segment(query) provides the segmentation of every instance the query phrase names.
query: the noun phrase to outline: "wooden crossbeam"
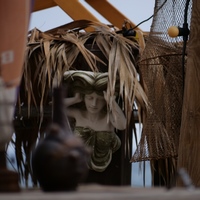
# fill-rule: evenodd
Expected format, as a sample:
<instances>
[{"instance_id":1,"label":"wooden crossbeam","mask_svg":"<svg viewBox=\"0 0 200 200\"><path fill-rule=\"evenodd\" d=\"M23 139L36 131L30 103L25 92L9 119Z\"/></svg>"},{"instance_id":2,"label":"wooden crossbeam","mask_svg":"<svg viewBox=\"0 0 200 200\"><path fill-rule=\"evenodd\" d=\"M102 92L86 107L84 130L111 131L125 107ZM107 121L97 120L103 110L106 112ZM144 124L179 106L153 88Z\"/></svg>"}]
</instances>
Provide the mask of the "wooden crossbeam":
<instances>
[{"instance_id":1,"label":"wooden crossbeam","mask_svg":"<svg viewBox=\"0 0 200 200\"><path fill-rule=\"evenodd\" d=\"M84 0L90 5L103 16L112 24L120 29L121 29L125 19L128 19L133 28L134 27L137 25L132 22L123 14L111 4L106 0ZM138 26L136 29L137 30L141 30Z\"/></svg>"},{"instance_id":2,"label":"wooden crossbeam","mask_svg":"<svg viewBox=\"0 0 200 200\"><path fill-rule=\"evenodd\" d=\"M99 21L95 16L82 5L79 1L80 0L54 0L54 3L55 1L57 5L61 7L61 9L63 9L72 19L76 20L85 19L95 21Z\"/></svg>"},{"instance_id":3,"label":"wooden crossbeam","mask_svg":"<svg viewBox=\"0 0 200 200\"><path fill-rule=\"evenodd\" d=\"M32 12L33 12L45 9L52 7L57 6L57 5L54 0L34 0L34 4Z\"/></svg>"},{"instance_id":4,"label":"wooden crossbeam","mask_svg":"<svg viewBox=\"0 0 200 200\"><path fill-rule=\"evenodd\" d=\"M73 20L77 20L84 19L93 21L98 22L100 21L89 11L78 1L80 0L54 0L60 8L70 16ZM87 28L86 31L91 31L94 29L92 28Z\"/></svg>"},{"instance_id":5,"label":"wooden crossbeam","mask_svg":"<svg viewBox=\"0 0 200 200\"><path fill-rule=\"evenodd\" d=\"M99 22L99 19L94 16L82 3L77 0L35 0L32 12L33 12L49 8L56 6L58 6L68 15L74 20L77 20L84 19ZM84 0L91 6L105 18L112 24L116 27L120 29L121 29L123 24L126 19L129 21L131 26L133 27L137 26L130 20L122 13L119 10L106 0ZM94 29L90 28L87 28L86 31L91 31ZM138 27L136 27L136 30L142 30Z\"/></svg>"}]
</instances>

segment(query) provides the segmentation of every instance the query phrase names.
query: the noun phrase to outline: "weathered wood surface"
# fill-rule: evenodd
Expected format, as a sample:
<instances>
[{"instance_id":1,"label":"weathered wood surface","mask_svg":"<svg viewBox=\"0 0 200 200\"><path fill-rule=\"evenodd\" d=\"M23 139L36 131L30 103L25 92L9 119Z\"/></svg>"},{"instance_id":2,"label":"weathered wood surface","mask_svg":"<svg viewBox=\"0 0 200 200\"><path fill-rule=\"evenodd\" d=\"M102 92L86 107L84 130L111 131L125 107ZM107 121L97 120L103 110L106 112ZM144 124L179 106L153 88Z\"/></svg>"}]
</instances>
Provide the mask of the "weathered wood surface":
<instances>
[{"instance_id":1,"label":"weathered wood surface","mask_svg":"<svg viewBox=\"0 0 200 200\"><path fill-rule=\"evenodd\" d=\"M111 186L89 185L85 185L78 187L77 191L69 192L64 192L46 193L38 189L25 190L21 190L21 192L17 193L0 193L0 200L114 200L112 199L119 200L117 199L124 200L152 200L173 200L173 199L177 200L181 199L182 200L195 200L200 199L200 189L192 190L187 190L184 188L176 188L169 190L162 188L136 188L129 186Z\"/></svg>"},{"instance_id":2,"label":"weathered wood surface","mask_svg":"<svg viewBox=\"0 0 200 200\"><path fill-rule=\"evenodd\" d=\"M199 159L200 153L200 147L199 143L200 139L200 111L199 107L200 91L200 78L199 80L200 72L200 58L199 54L200 50L200 42L199 38L200 30L200 0L193 0L191 24L191 28L188 46L188 54L186 72L185 80L184 97L182 113L182 119L180 135L179 143L178 162L178 169L185 168L193 181L193 184L200 188L200 163ZM181 182L178 182L178 185L181 185Z\"/></svg>"}]
</instances>

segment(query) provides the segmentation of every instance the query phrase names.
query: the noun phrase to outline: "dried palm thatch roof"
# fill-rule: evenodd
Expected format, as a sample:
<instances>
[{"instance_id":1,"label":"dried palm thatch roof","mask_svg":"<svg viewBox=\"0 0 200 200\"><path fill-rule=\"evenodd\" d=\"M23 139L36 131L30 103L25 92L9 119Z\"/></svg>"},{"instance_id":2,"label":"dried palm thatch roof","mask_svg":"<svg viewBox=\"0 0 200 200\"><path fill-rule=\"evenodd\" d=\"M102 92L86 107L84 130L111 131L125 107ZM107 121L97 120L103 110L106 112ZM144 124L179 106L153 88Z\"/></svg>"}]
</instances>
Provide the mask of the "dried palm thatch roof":
<instances>
[{"instance_id":1,"label":"dried palm thatch roof","mask_svg":"<svg viewBox=\"0 0 200 200\"><path fill-rule=\"evenodd\" d=\"M81 66L73 66L76 60L80 53L81 53L88 65L91 71L100 71L97 67L97 62L99 62L107 67L109 75L109 79L108 96L112 99L114 92L116 78L119 74L120 82L120 94L125 104L125 112L128 118L130 119L129 110L132 110L132 106L135 99L137 99L138 104L144 105L147 104L147 98L138 80L138 74L136 69L137 61L139 57L139 43L134 39L127 38L120 34L117 34L113 28L103 24L84 20L76 22L57 28L57 31L53 30L45 32L42 32L37 29L32 30L28 39L23 77L24 84L24 88L27 93L28 107L28 115L30 115L30 109L31 103L38 107L37 94L33 92L35 84L37 84L40 91L36 92L41 92L39 104L40 106L40 114L42 114L45 97L45 92L51 89L53 82L61 83L64 72L73 68L81 68ZM107 60L107 64L85 47L85 45L90 38L93 38L92 44L96 44ZM95 31L87 33L79 31L87 26L94 27ZM38 66L32 66L36 64Z\"/></svg>"},{"instance_id":2,"label":"dried palm thatch roof","mask_svg":"<svg viewBox=\"0 0 200 200\"><path fill-rule=\"evenodd\" d=\"M120 89L120 97L123 103L122 106L128 121L127 130L129 127L134 108L134 102L136 102L138 108L145 109L148 105L148 100L138 80L137 63L144 46L144 40L138 32L139 37L137 40L134 36L125 37L121 34L118 34L116 28L100 23L93 22L85 20L79 20L46 32L35 29L29 32L27 46L25 54L25 59L23 73L15 119L23 128L33 127L28 135L26 130L20 128L16 128L16 152L21 173L25 173L26 177L31 172L29 163L32 148L36 143L37 139L43 136L45 124L51 116L46 109L49 105L49 101L51 101L50 93L54 84L62 84L64 71L65 72L71 69L76 70L81 70L101 72L106 71L109 75L109 79L107 91L108 98L111 102L115 94L115 86L117 77L119 77ZM87 27L91 27L95 30L89 33L83 30ZM21 147L24 149L26 156L25 162L23 159ZM25 172L22 166L24 161ZM48 117L43 117L48 113ZM22 112L25 108L26 112ZM98 52L101 52L100 57ZM30 116L32 120L29 120Z\"/></svg>"}]
</instances>

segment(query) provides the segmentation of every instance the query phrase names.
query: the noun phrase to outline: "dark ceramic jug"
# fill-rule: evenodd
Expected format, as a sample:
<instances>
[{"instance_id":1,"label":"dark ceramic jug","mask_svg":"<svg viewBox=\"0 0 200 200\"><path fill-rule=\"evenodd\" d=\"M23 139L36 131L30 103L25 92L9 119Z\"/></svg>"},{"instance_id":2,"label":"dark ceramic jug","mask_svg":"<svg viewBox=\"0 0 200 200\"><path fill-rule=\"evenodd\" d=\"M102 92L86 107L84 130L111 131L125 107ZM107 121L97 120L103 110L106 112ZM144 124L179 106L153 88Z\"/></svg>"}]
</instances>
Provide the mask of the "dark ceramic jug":
<instances>
[{"instance_id":1,"label":"dark ceramic jug","mask_svg":"<svg viewBox=\"0 0 200 200\"><path fill-rule=\"evenodd\" d=\"M63 99L63 88L55 88L53 92L53 118L52 122L48 127L46 131L46 136L44 140L40 142L36 148L33 152L32 161L32 167L33 173L36 177L41 187L45 191L64 191L75 190L80 182L82 182L87 175L88 170L87 163L89 156L88 150L84 145L81 139L76 137L72 132L70 127L69 122L66 116L66 110L64 106Z\"/></svg>"}]
</instances>

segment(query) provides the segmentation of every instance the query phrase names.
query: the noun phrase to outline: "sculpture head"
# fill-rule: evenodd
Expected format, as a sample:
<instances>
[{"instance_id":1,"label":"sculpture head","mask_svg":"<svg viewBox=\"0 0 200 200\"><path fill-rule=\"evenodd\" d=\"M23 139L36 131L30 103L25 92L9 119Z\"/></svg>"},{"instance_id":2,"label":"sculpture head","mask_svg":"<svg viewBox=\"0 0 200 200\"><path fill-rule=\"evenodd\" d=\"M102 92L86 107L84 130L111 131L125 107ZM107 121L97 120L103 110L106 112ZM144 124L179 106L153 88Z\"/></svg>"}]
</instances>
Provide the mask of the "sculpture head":
<instances>
[{"instance_id":1,"label":"sculpture head","mask_svg":"<svg viewBox=\"0 0 200 200\"><path fill-rule=\"evenodd\" d=\"M107 112L107 104L104 97L104 91L107 91L107 87L109 79L108 74L108 72L103 72L105 73L87 71L77 70L79 71L69 70L71 71L66 71L64 74L64 82L68 87L68 96L74 96L75 93L80 93L82 97L83 101L79 106L80 108L87 109L87 111L95 112L99 112L103 110ZM119 87L116 83L115 88L116 94L118 93Z\"/></svg>"}]
</instances>

